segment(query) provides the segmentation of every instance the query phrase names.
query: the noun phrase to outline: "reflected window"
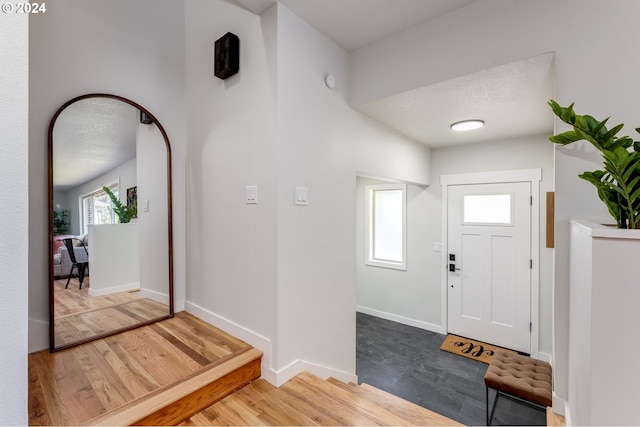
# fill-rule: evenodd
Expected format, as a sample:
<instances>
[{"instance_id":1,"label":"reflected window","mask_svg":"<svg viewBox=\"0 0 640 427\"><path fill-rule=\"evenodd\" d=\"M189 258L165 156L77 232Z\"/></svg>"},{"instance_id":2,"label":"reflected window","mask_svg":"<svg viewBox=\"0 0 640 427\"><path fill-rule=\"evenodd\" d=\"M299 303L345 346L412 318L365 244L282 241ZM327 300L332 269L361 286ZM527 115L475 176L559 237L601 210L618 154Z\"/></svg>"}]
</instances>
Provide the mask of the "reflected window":
<instances>
[{"instance_id":1,"label":"reflected window","mask_svg":"<svg viewBox=\"0 0 640 427\"><path fill-rule=\"evenodd\" d=\"M114 210L112 201L106 192L101 188L82 196L80 201L82 214L82 232L87 234L89 225L114 224L118 221ZM114 183L106 186L113 192L116 197L119 197L118 183Z\"/></svg>"},{"instance_id":2,"label":"reflected window","mask_svg":"<svg viewBox=\"0 0 640 427\"><path fill-rule=\"evenodd\" d=\"M463 196L463 222L466 224L483 224L510 225L513 223L512 216L512 194L486 194L482 195L467 195Z\"/></svg>"}]
</instances>

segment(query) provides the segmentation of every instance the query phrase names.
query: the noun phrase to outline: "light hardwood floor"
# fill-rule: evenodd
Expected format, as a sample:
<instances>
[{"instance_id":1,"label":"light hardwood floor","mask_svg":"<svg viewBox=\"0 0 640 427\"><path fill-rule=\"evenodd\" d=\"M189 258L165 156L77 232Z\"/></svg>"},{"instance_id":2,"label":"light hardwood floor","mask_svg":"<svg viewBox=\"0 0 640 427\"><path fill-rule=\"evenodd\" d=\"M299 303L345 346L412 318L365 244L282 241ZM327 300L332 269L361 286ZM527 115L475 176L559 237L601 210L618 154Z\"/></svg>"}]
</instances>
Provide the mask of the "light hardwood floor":
<instances>
[{"instance_id":1,"label":"light hardwood floor","mask_svg":"<svg viewBox=\"0 0 640 427\"><path fill-rule=\"evenodd\" d=\"M57 347L122 328L135 325L141 322L166 316L169 312L168 306L149 299L140 297L139 292L120 292L92 298L88 293L90 286L90 277L85 277L82 289L79 288L78 278L72 278L67 289L64 288L68 279L59 279L54 281L54 288L55 343Z\"/></svg>"},{"instance_id":2,"label":"light hardwood floor","mask_svg":"<svg viewBox=\"0 0 640 427\"><path fill-rule=\"evenodd\" d=\"M561 427L566 426L565 417L561 415L554 413L551 407L547 407L547 424L548 426L552 426Z\"/></svg>"},{"instance_id":3,"label":"light hardwood floor","mask_svg":"<svg viewBox=\"0 0 640 427\"><path fill-rule=\"evenodd\" d=\"M93 418L147 395L159 389L181 381L185 378L206 367L220 363L251 349L249 345L182 311L170 319L54 353L43 351L29 355L29 425L78 425L86 423Z\"/></svg>"},{"instance_id":4,"label":"light hardwood floor","mask_svg":"<svg viewBox=\"0 0 640 427\"><path fill-rule=\"evenodd\" d=\"M317 425L330 426L410 425L429 426L461 425L459 423L414 404L367 385L346 384L335 379L323 380L305 371L278 388L261 379L250 384L238 391L186 420L181 426L201 426L220 425L241 426L245 425L292 426L313 426Z\"/></svg>"},{"instance_id":5,"label":"light hardwood floor","mask_svg":"<svg viewBox=\"0 0 640 427\"><path fill-rule=\"evenodd\" d=\"M261 353L239 340L182 311L174 318L54 353L45 351L29 355L29 425L341 425L460 425L454 421L367 385L345 384L333 379L326 381L304 372L278 389L259 377Z\"/></svg>"}]
</instances>

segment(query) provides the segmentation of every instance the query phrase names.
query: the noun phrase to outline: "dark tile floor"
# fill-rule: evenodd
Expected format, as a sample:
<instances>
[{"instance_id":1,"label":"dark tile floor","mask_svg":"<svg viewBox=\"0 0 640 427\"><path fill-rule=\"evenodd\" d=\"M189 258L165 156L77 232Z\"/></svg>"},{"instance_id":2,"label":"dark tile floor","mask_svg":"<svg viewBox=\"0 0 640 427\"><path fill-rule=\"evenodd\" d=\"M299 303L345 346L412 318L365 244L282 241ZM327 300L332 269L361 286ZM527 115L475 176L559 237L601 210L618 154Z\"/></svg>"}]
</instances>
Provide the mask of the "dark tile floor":
<instances>
[{"instance_id":1,"label":"dark tile floor","mask_svg":"<svg viewBox=\"0 0 640 427\"><path fill-rule=\"evenodd\" d=\"M487 368L486 364L439 350L444 335L397 323L357 312L357 358L356 371L360 383L364 382L467 425L486 425L486 398L484 375ZM546 425L546 413L502 397L498 401L493 420L491 425ZM493 404L495 392L491 391L489 404Z\"/></svg>"}]
</instances>

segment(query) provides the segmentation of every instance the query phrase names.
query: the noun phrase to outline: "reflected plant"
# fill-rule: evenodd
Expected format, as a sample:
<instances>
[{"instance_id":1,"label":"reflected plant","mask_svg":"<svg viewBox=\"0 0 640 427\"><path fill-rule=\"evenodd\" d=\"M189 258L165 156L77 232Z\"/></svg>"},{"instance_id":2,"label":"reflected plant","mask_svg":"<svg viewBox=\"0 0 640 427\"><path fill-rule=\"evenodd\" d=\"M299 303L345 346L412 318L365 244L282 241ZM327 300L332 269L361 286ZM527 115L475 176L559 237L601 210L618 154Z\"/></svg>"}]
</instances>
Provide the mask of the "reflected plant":
<instances>
[{"instance_id":1,"label":"reflected plant","mask_svg":"<svg viewBox=\"0 0 640 427\"><path fill-rule=\"evenodd\" d=\"M120 223L129 223L131 219L137 216L137 202L132 206L128 206L123 204L114 194L108 187L104 186L102 188L105 193L109 196L112 202L114 207L114 211L117 215Z\"/></svg>"},{"instance_id":2,"label":"reflected plant","mask_svg":"<svg viewBox=\"0 0 640 427\"><path fill-rule=\"evenodd\" d=\"M69 211L61 208L56 208L53 212L53 231L54 235L64 235L69 234L70 227L69 218Z\"/></svg>"}]
</instances>

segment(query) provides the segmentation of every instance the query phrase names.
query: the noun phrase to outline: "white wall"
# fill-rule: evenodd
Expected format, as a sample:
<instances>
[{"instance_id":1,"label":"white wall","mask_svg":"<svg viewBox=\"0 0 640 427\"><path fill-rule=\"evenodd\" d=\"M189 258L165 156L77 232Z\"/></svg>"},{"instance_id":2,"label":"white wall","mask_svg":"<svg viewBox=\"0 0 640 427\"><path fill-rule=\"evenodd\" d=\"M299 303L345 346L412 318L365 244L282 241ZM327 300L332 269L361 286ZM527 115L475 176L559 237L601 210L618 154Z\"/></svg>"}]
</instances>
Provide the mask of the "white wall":
<instances>
[{"instance_id":1,"label":"white wall","mask_svg":"<svg viewBox=\"0 0 640 427\"><path fill-rule=\"evenodd\" d=\"M348 54L280 4L278 10L278 294L278 365L282 368L301 360L353 375L355 371L355 281L354 248L355 230L355 142L351 137L354 127L354 114L345 102L348 76ZM294 186L309 188L309 206L294 206ZM333 91L324 85L325 73L333 74L337 83Z\"/></svg>"},{"instance_id":2,"label":"white wall","mask_svg":"<svg viewBox=\"0 0 640 427\"><path fill-rule=\"evenodd\" d=\"M429 215L430 209L429 204L434 202L426 189L415 185L407 185L407 271L383 268L365 265L365 238L366 234L365 217L365 185L384 183L382 181L358 177L357 184L356 237L357 299L358 311L428 330L441 333L440 304L440 288L427 286L430 276L439 275L439 271L432 271L428 262L434 247L428 235L433 219Z\"/></svg>"},{"instance_id":3,"label":"white wall","mask_svg":"<svg viewBox=\"0 0 640 427\"><path fill-rule=\"evenodd\" d=\"M225 2L192 1L186 4L186 34L189 202L189 283L187 309L265 351L262 376L278 384L303 369L353 380L355 372L355 190L356 168L378 176L398 176L416 182L427 182L429 150L354 112L346 103L348 54L279 4L259 17ZM224 81L212 77L211 43L229 30L240 37L240 73ZM296 207L293 202L296 185L309 188L309 206ZM365 149L366 141L376 142L376 153L357 166L358 152ZM258 205L246 204L245 189L249 185L258 185ZM338 84L333 91L324 86L324 73L333 73ZM409 159L415 167L403 168L401 162L380 162L388 158Z\"/></svg>"},{"instance_id":4,"label":"white wall","mask_svg":"<svg viewBox=\"0 0 640 427\"><path fill-rule=\"evenodd\" d=\"M356 289L355 243L356 235L356 172L424 184L428 182L430 150L353 111L347 104L349 60L344 51L282 5L278 5L278 268L278 365L285 373L282 380L304 368L322 375L324 367L330 367L333 374L352 381L355 370L355 323ZM293 199L295 186L307 187L309 191L309 206L294 206ZM336 78L336 88L330 89L324 85L324 77L328 72Z\"/></svg>"},{"instance_id":5,"label":"white wall","mask_svg":"<svg viewBox=\"0 0 640 427\"><path fill-rule=\"evenodd\" d=\"M165 142L158 127L154 124L138 124L136 140L137 166L137 219L139 238L139 278L142 295L167 304L169 300L168 286L169 280L169 238L168 227L169 223L167 177L167 162L169 155ZM174 307L176 312L184 309L182 305Z\"/></svg>"},{"instance_id":6,"label":"white wall","mask_svg":"<svg viewBox=\"0 0 640 427\"><path fill-rule=\"evenodd\" d=\"M0 236L0 269L2 273L0 281L0 322L3 326L0 333L0 340L3 344L0 353L0 376L2 380L0 388L0 425L28 425L27 393L28 389L27 372L27 330L28 292L27 285L28 257L27 244L15 244L25 241L29 234L27 213L28 203L28 45L28 21L26 15L4 14L0 19L0 56L3 60L0 88L0 117L3 124L0 128L0 203Z\"/></svg>"},{"instance_id":7,"label":"white wall","mask_svg":"<svg viewBox=\"0 0 640 427\"><path fill-rule=\"evenodd\" d=\"M356 169L359 176L366 176L379 179L400 181L425 186L430 184L430 166L431 162L430 149L425 146L397 133L365 116L361 115L358 119L362 121L358 131L358 135L353 139L356 143Z\"/></svg>"},{"instance_id":8,"label":"white wall","mask_svg":"<svg viewBox=\"0 0 640 427\"><path fill-rule=\"evenodd\" d=\"M45 348L48 344L48 230L46 210L47 178L46 140L49 121L60 105L69 99L85 93L105 92L126 97L140 104L153 113L165 128L171 141L173 152L174 249L176 298L183 301L185 292L185 213L186 209L184 171L184 81L184 2L172 0L120 0L93 2L78 0L56 0L55 7L48 7L46 14L31 15L29 33L29 236L29 321L30 350Z\"/></svg>"},{"instance_id":9,"label":"white wall","mask_svg":"<svg viewBox=\"0 0 640 427\"><path fill-rule=\"evenodd\" d=\"M277 194L276 95L276 74L275 61L276 43L275 14L267 12L262 18L229 3L199 0L186 2L186 106L188 151L187 158L189 218L188 229L188 276L187 310L263 350L263 375L268 375L272 368L272 347L277 336L276 328ZM213 48L215 40L230 31L240 37L240 73L224 81L213 76ZM245 190L248 185L258 185L258 205L246 205Z\"/></svg>"},{"instance_id":10,"label":"white wall","mask_svg":"<svg viewBox=\"0 0 640 427\"><path fill-rule=\"evenodd\" d=\"M621 54L613 68L609 61L587 61L594 51L607 52L614 48L618 52L633 52L635 48L635 17L640 11L640 3L630 0L613 2L572 0L560 2L549 0L532 1L522 0L481 0L444 16L357 51L352 56L350 101L355 104L426 85L548 52L555 52L556 78L556 98L563 106L575 101L579 113L587 113L600 118L612 116L611 123L625 122L637 127L637 112L640 106L640 98L628 96L638 91L640 83L635 74L639 61L634 55ZM573 216L594 219L608 219L594 190L583 191L584 186L577 177L578 170L574 158L563 150L557 150L555 159L556 229L554 304L554 343L555 391L562 398L567 398L568 324L568 218ZM597 156L590 155L590 169L595 169L599 163ZM434 43L434 39L447 42Z\"/></svg>"}]
</instances>

